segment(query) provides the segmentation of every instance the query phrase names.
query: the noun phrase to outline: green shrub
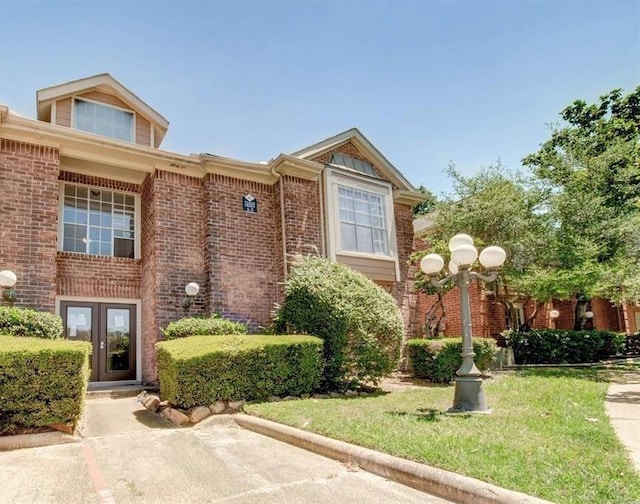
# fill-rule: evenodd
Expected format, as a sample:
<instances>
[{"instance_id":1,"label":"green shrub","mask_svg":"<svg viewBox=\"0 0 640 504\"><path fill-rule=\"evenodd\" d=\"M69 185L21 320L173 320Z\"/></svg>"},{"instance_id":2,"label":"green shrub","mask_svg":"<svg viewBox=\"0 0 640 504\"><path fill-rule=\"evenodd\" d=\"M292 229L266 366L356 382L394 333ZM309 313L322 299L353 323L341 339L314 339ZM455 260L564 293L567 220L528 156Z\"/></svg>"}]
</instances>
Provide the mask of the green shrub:
<instances>
[{"instance_id":1,"label":"green shrub","mask_svg":"<svg viewBox=\"0 0 640 504\"><path fill-rule=\"evenodd\" d=\"M507 344L513 348L516 364L567 364L596 362L607 357L620 354L624 351L625 343L625 336L618 333L591 330L587 331L580 331L549 329L541 329L524 332L509 332L505 334Z\"/></svg>"},{"instance_id":2,"label":"green shrub","mask_svg":"<svg viewBox=\"0 0 640 504\"><path fill-rule=\"evenodd\" d=\"M624 353L628 355L635 355L640 354L640 333L634 335L630 335L626 336Z\"/></svg>"},{"instance_id":3,"label":"green shrub","mask_svg":"<svg viewBox=\"0 0 640 504\"><path fill-rule=\"evenodd\" d=\"M51 339L61 338L63 330L62 321L60 317L51 313L16 307L0 307L0 334Z\"/></svg>"},{"instance_id":4,"label":"green shrub","mask_svg":"<svg viewBox=\"0 0 640 504\"><path fill-rule=\"evenodd\" d=\"M462 349L462 343L461 338L447 338L445 339L414 339L408 341L409 363L415 376L439 383L452 381L456 377L456 372L461 365L462 361L461 353ZM473 338L474 361L479 370L484 371L490 367L498 347L493 339L483 338Z\"/></svg>"},{"instance_id":5,"label":"green shrub","mask_svg":"<svg viewBox=\"0 0 640 504\"><path fill-rule=\"evenodd\" d=\"M400 311L393 297L363 275L345 266L323 258L305 257L296 261L285 284L285 300L275 316L275 327L277 332L304 333L320 337L324 342L324 356L325 364L322 386L328 389L340 389L357 382L370 381L376 382L395 368L398 362L403 332L403 324Z\"/></svg>"},{"instance_id":6,"label":"green shrub","mask_svg":"<svg viewBox=\"0 0 640 504\"><path fill-rule=\"evenodd\" d=\"M209 318L195 317L188 317L172 322L162 331L165 339L169 340L183 337L199 335L234 335L247 333L247 325L242 323L229 320L224 318L218 314L212 314Z\"/></svg>"},{"instance_id":7,"label":"green shrub","mask_svg":"<svg viewBox=\"0 0 640 504\"><path fill-rule=\"evenodd\" d=\"M318 386L322 370L322 340L309 336L222 335L218 336L196 336L185 339L159 342L157 346L158 362L158 374L161 397L176 406L184 408L211 404L220 399L264 399L271 395L298 395L311 392Z\"/></svg>"},{"instance_id":8,"label":"green shrub","mask_svg":"<svg viewBox=\"0 0 640 504\"><path fill-rule=\"evenodd\" d=\"M18 432L23 428L42 427L57 423L75 424L82 413L83 403L89 376L89 358L90 344L86 342L62 340L51 341L34 338L19 338L3 335L0 339L0 433L9 434Z\"/></svg>"}]
</instances>

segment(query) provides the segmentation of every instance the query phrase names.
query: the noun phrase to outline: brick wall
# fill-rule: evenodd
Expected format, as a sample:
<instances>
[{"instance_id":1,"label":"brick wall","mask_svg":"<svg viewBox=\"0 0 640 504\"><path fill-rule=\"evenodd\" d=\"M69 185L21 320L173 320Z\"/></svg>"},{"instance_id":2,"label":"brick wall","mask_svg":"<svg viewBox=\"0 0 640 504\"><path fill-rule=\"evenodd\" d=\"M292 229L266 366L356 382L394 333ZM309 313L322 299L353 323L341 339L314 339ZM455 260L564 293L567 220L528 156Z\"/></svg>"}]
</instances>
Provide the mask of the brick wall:
<instances>
[{"instance_id":1,"label":"brick wall","mask_svg":"<svg viewBox=\"0 0 640 504\"><path fill-rule=\"evenodd\" d=\"M205 181L206 216L205 221L205 266L209 289L209 305L211 310L237 320L248 321L254 330L270 323L270 315L278 296L279 284L283 279L281 274L282 262L282 248L279 201L275 186L235 179L220 175L208 175ZM242 195L252 194L257 200L257 213L244 212L242 208Z\"/></svg>"},{"instance_id":2,"label":"brick wall","mask_svg":"<svg viewBox=\"0 0 640 504\"><path fill-rule=\"evenodd\" d=\"M17 304L53 312L55 301L56 255L57 237L59 153L57 149L0 139L0 186L6 196L0 200L0 269L9 269L15 272L18 278L15 288L18 295Z\"/></svg>"},{"instance_id":3,"label":"brick wall","mask_svg":"<svg viewBox=\"0 0 640 504\"><path fill-rule=\"evenodd\" d=\"M57 294L63 296L103 297L113 298L140 299L141 260L127 258L109 257L63 252L58 252L56 261L57 267L56 290Z\"/></svg>"},{"instance_id":4,"label":"brick wall","mask_svg":"<svg viewBox=\"0 0 640 504\"><path fill-rule=\"evenodd\" d=\"M205 225L203 203L203 183L201 179L163 171L158 171L147 176L141 188L141 260L140 277L142 308L142 378L145 383L151 383L157 380L155 344L161 337L161 329L170 322L186 315L199 315L207 313L208 288L205 272L204 247ZM188 282L197 282L201 289L187 313L180 305L186 295L184 289Z\"/></svg>"},{"instance_id":5,"label":"brick wall","mask_svg":"<svg viewBox=\"0 0 640 504\"><path fill-rule=\"evenodd\" d=\"M320 185L318 181L305 180L289 176L283 176L281 186L284 196L284 221L285 225L287 260L298 254L313 254L317 251L319 255L324 255L321 218L320 191ZM274 215L273 219L279 219L280 215Z\"/></svg>"},{"instance_id":6,"label":"brick wall","mask_svg":"<svg viewBox=\"0 0 640 504\"><path fill-rule=\"evenodd\" d=\"M154 184L155 174L149 174L145 179L141 188L141 285L140 293L141 300L142 330L141 339L142 379L144 383L152 383L156 381L156 365L155 344L158 340L160 335L159 326L156 314L157 310L156 296L157 286L157 269L155 231L155 199Z\"/></svg>"}]
</instances>

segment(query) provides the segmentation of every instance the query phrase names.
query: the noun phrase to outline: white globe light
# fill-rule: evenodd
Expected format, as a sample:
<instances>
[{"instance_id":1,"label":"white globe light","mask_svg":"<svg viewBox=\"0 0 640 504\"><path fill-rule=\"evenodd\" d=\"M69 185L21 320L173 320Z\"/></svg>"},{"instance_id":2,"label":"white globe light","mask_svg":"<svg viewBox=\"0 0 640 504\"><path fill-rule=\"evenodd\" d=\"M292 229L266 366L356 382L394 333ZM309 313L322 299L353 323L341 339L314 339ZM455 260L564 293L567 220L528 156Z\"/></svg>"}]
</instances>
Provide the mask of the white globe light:
<instances>
[{"instance_id":1,"label":"white globe light","mask_svg":"<svg viewBox=\"0 0 640 504\"><path fill-rule=\"evenodd\" d=\"M188 296L196 296L198 293L200 288L198 284L194 282L189 282L185 287L185 291Z\"/></svg>"},{"instance_id":2,"label":"white globe light","mask_svg":"<svg viewBox=\"0 0 640 504\"><path fill-rule=\"evenodd\" d=\"M592 319L594 316L594 312L590 310L585 313L585 317L588 319Z\"/></svg>"},{"instance_id":3,"label":"white globe light","mask_svg":"<svg viewBox=\"0 0 640 504\"><path fill-rule=\"evenodd\" d=\"M17 280L16 274L12 271L8 270L3 270L5 271L0 271L0 287L5 287L10 288L14 286Z\"/></svg>"},{"instance_id":4,"label":"white globe light","mask_svg":"<svg viewBox=\"0 0 640 504\"><path fill-rule=\"evenodd\" d=\"M448 268L450 272L450 273L454 274L458 273L458 267L451 259L448 264Z\"/></svg>"},{"instance_id":5,"label":"white globe light","mask_svg":"<svg viewBox=\"0 0 640 504\"><path fill-rule=\"evenodd\" d=\"M549 312L549 316L551 319L555 319L559 317L560 313L558 310L554 309Z\"/></svg>"},{"instance_id":6,"label":"white globe light","mask_svg":"<svg viewBox=\"0 0 640 504\"><path fill-rule=\"evenodd\" d=\"M422 259L420 263L420 267L423 272L428 275L432 275L436 274L441 271L444 265L444 260L440 255L436 254L428 254Z\"/></svg>"},{"instance_id":7,"label":"white globe light","mask_svg":"<svg viewBox=\"0 0 640 504\"><path fill-rule=\"evenodd\" d=\"M484 267L489 269L493 268L497 268L503 265L506 258L506 254L505 250L498 246L489 246L482 250L479 256L479 261Z\"/></svg>"},{"instance_id":8,"label":"white globe light","mask_svg":"<svg viewBox=\"0 0 640 504\"><path fill-rule=\"evenodd\" d=\"M463 244L455 248L452 252L452 260L456 265L461 266L470 266L475 261L478 256L477 249L472 245L467 244Z\"/></svg>"},{"instance_id":9,"label":"white globe light","mask_svg":"<svg viewBox=\"0 0 640 504\"><path fill-rule=\"evenodd\" d=\"M462 245L469 245L473 246L473 238L466 234L457 234L450 239L448 246L451 252L459 246Z\"/></svg>"}]
</instances>

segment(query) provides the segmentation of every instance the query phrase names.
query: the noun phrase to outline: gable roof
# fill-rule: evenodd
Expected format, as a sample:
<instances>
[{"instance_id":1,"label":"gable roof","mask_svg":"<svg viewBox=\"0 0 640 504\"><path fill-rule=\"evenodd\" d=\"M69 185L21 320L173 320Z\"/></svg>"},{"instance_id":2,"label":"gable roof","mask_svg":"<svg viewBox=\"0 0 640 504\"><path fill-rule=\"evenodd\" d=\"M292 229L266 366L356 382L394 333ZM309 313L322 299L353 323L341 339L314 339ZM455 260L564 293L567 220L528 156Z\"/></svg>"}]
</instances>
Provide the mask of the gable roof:
<instances>
[{"instance_id":1,"label":"gable roof","mask_svg":"<svg viewBox=\"0 0 640 504\"><path fill-rule=\"evenodd\" d=\"M413 192L418 192L416 189L404 176L356 127L350 129L305 148L297 151L291 154L292 156L304 159L311 159L330 151L343 144L350 141L364 154L371 159L378 168L401 190Z\"/></svg>"},{"instance_id":2,"label":"gable roof","mask_svg":"<svg viewBox=\"0 0 640 504\"><path fill-rule=\"evenodd\" d=\"M150 121L154 129L154 139L155 147L159 146L167 131L169 123L167 119L147 104L136 95L107 73L104 73L42 89L37 91L38 120L45 120L50 115L51 104L57 100L71 96L92 91L98 91L116 96L138 113Z\"/></svg>"}]
</instances>

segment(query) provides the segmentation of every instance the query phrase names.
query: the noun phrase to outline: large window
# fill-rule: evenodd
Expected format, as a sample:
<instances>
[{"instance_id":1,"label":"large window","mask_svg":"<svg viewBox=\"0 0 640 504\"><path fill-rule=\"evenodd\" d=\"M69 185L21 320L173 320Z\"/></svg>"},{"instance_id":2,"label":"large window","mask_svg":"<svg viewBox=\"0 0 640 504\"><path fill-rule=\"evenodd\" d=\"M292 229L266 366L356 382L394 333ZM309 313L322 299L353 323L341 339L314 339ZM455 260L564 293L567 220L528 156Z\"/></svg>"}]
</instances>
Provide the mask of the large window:
<instances>
[{"instance_id":1,"label":"large window","mask_svg":"<svg viewBox=\"0 0 640 504\"><path fill-rule=\"evenodd\" d=\"M338 185L340 235L340 249L349 251L372 254L388 255L389 251L385 209L383 196L375 193L346 186Z\"/></svg>"},{"instance_id":2,"label":"large window","mask_svg":"<svg viewBox=\"0 0 640 504\"><path fill-rule=\"evenodd\" d=\"M74 127L80 130L130 142L134 142L134 117L132 112L131 112L95 102L75 99L74 106Z\"/></svg>"},{"instance_id":3,"label":"large window","mask_svg":"<svg viewBox=\"0 0 640 504\"><path fill-rule=\"evenodd\" d=\"M135 195L96 188L64 184L62 215L62 251L109 256L134 258L135 253L136 228L135 223Z\"/></svg>"}]
</instances>

